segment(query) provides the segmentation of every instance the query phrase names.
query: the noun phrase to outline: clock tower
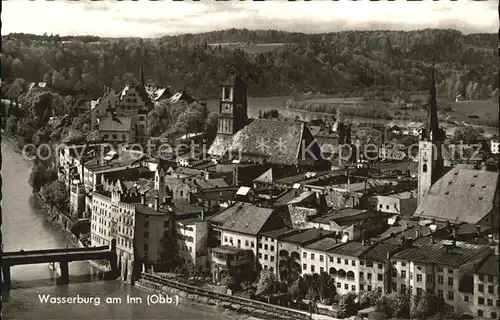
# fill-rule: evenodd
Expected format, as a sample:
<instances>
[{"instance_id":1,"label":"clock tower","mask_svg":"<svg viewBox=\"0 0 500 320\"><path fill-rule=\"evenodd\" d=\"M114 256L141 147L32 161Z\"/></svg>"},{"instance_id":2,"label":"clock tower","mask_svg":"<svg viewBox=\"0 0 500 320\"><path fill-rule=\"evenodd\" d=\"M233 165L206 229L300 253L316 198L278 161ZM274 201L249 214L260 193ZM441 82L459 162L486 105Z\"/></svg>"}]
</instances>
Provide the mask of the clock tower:
<instances>
[{"instance_id":1,"label":"clock tower","mask_svg":"<svg viewBox=\"0 0 500 320\"><path fill-rule=\"evenodd\" d=\"M430 93L429 118L425 128L422 129L421 138L419 142L418 182L418 203L420 204L424 196L435 182L441 178L443 171L442 145L445 137L445 132L439 128L435 85L434 72L434 67L433 65L432 74L432 83Z\"/></svg>"},{"instance_id":2,"label":"clock tower","mask_svg":"<svg viewBox=\"0 0 500 320\"><path fill-rule=\"evenodd\" d=\"M247 105L247 98L246 85L239 76L231 76L228 80L221 84L221 94L218 118L218 134L229 135L233 135L248 124Z\"/></svg>"}]
</instances>

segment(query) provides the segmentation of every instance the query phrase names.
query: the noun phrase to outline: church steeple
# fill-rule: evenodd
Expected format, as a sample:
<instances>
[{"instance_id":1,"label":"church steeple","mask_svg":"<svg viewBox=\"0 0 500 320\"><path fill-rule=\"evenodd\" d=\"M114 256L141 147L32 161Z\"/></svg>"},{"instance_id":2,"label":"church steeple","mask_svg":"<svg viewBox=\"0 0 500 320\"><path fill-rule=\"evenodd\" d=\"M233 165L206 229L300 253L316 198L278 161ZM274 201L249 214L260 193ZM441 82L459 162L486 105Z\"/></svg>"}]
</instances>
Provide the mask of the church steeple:
<instances>
[{"instance_id":1,"label":"church steeple","mask_svg":"<svg viewBox=\"0 0 500 320\"><path fill-rule=\"evenodd\" d=\"M443 138L441 135L441 131L439 127L438 113L437 106L437 98L435 82L434 60L433 59L431 79L430 94L429 104L428 119L428 123L425 124L425 128L422 132L422 140L427 140L433 142L439 141Z\"/></svg>"},{"instance_id":2,"label":"church steeple","mask_svg":"<svg viewBox=\"0 0 500 320\"><path fill-rule=\"evenodd\" d=\"M143 61L141 56L140 67L140 83L143 85L141 86L145 86L144 74Z\"/></svg>"}]
</instances>

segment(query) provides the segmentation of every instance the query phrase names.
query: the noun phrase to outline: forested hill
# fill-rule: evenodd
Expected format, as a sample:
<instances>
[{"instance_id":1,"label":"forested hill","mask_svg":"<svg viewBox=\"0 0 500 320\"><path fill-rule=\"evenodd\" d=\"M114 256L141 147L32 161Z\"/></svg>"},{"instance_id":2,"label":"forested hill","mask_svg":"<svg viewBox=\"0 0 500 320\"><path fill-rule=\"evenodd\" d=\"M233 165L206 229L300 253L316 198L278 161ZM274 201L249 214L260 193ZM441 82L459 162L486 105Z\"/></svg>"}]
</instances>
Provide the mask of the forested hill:
<instances>
[{"instance_id":1,"label":"forested hill","mask_svg":"<svg viewBox=\"0 0 500 320\"><path fill-rule=\"evenodd\" d=\"M342 93L348 95L405 90L419 91L428 89L429 68L434 55L436 60L436 76L439 93L451 99L458 93L466 95L468 87L474 86L481 95L488 96L498 87L498 72L497 39L495 34L473 34L465 35L456 30L386 31L352 31L323 34L292 33L274 30L258 31L232 29L199 34L189 34L152 39L119 38L39 36L26 34L10 34L2 37L2 80L8 82L16 78L24 78L26 82L44 81L63 94L85 94L98 97L104 84L119 89L127 82L133 81L139 77L139 65L143 55L145 76L161 85L169 85L175 89L185 89L200 98L217 97L219 82L232 73L239 73L247 81L249 94L253 96L278 95L309 91L335 94Z\"/></svg>"}]
</instances>

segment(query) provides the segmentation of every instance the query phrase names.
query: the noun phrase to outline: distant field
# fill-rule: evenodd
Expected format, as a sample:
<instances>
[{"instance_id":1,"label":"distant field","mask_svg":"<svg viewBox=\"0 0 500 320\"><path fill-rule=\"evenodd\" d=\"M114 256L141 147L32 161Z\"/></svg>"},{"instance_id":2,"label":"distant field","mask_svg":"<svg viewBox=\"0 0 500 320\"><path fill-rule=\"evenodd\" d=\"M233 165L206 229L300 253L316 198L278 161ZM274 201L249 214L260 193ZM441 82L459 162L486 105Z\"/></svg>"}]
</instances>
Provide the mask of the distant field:
<instances>
[{"instance_id":1,"label":"distant field","mask_svg":"<svg viewBox=\"0 0 500 320\"><path fill-rule=\"evenodd\" d=\"M248 53L255 54L273 51L278 49L284 49L288 45L294 45L291 43L274 43L258 44L236 43L212 43L208 45L215 47L220 45L225 48L232 48L237 49L235 48L241 49Z\"/></svg>"},{"instance_id":2,"label":"distant field","mask_svg":"<svg viewBox=\"0 0 500 320\"><path fill-rule=\"evenodd\" d=\"M447 113L455 120L460 121L464 121L468 123L479 124L486 124L494 126L498 126L498 120L499 108L498 104L490 100L485 100L481 101L476 101L456 102L451 104L452 111ZM476 116L479 118L469 118L469 116Z\"/></svg>"},{"instance_id":3,"label":"distant field","mask_svg":"<svg viewBox=\"0 0 500 320\"><path fill-rule=\"evenodd\" d=\"M310 99L304 100L311 103L326 104L337 104L346 105L350 104L357 105L361 104L363 100L363 98L323 98L319 99Z\"/></svg>"}]
</instances>

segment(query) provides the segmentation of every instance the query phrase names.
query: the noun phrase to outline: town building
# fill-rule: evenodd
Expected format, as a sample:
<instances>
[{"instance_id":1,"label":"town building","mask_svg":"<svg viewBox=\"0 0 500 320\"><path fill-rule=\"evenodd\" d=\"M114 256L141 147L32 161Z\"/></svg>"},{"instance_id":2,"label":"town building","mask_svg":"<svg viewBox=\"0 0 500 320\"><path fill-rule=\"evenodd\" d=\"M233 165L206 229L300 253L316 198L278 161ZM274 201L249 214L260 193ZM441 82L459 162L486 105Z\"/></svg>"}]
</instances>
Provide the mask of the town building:
<instances>
[{"instance_id":1,"label":"town building","mask_svg":"<svg viewBox=\"0 0 500 320\"><path fill-rule=\"evenodd\" d=\"M490 144L490 152L493 154L499 154L500 152L499 153L500 140L496 139L491 139Z\"/></svg>"},{"instance_id":2,"label":"town building","mask_svg":"<svg viewBox=\"0 0 500 320\"><path fill-rule=\"evenodd\" d=\"M327 238L323 238L319 240L301 247L302 276L306 274L313 274L315 273L320 274L324 272L328 272L328 257L326 254L326 252L342 244L342 242L336 237L329 237Z\"/></svg>"},{"instance_id":3,"label":"town building","mask_svg":"<svg viewBox=\"0 0 500 320\"><path fill-rule=\"evenodd\" d=\"M443 298L447 306L448 311L457 314L468 313L469 310L462 308L462 302L460 286L466 275L473 274L476 265L483 262L492 253L489 246L471 244L454 240L442 240L438 242L420 246L414 246L410 239L406 239L403 245L405 249L397 253L391 258L392 268L392 286L400 292L407 292L417 296L421 296L427 293L431 293Z\"/></svg>"},{"instance_id":4,"label":"town building","mask_svg":"<svg viewBox=\"0 0 500 320\"><path fill-rule=\"evenodd\" d=\"M500 310L499 297L500 293L499 280L499 268L500 264L498 253L492 255L474 271L473 280L473 295L463 300L463 304L472 304L470 316L486 319L497 319L500 314Z\"/></svg>"},{"instance_id":5,"label":"town building","mask_svg":"<svg viewBox=\"0 0 500 320\"><path fill-rule=\"evenodd\" d=\"M128 116L115 116L111 114L106 115L108 116L102 117L98 120L99 126L99 136L100 140L107 142L119 144L124 143L132 143L136 142L136 118Z\"/></svg>"},{"instance_id":6,"label":"town building","mask_svg":"<svg viewBox=\"0 0 500 320\"><path fill-rule=\"evenodd\" d=\"M259 207L248 203L236 203L222 210L209 219L212 226L212 231L216 234L220 234L221 245L225 246L229 246L251 250L254 255L254 271L260 271L262 265L267 265L268 260L270 262L270 256L265 256L260 249L260 239L259 234L270 230L283 228L287 226L291 227L289 223L290 220L287 212L281 212L272 208Z\"/></svg>"},{"instance_id":7,"label":"town building","mask_svg":"<svg viewBox=\"0 0 500 320\"><path fill-rule=\"evenodd\" d=\"M217 284L229 276L232 276L237 282L247 278L253 271L253 267L255 264L254 260L255 258L252 250L234 247L232 246L225 245L224 246L220 246L211 249L211 268L212 280Z\"/></svg>"},{"instance_id":8,"label":"town building","mask_svg":"<svg viewBox=\"0 0 500 320\"><path fill-rule=\"evenodd\" d=\"M376 195L376 209L381 212L397 215L407 216L412 216L417 208L418 202L417 196L416 192L412 191L407 191L388 195Z\"/></svg>"}]
</instances>

